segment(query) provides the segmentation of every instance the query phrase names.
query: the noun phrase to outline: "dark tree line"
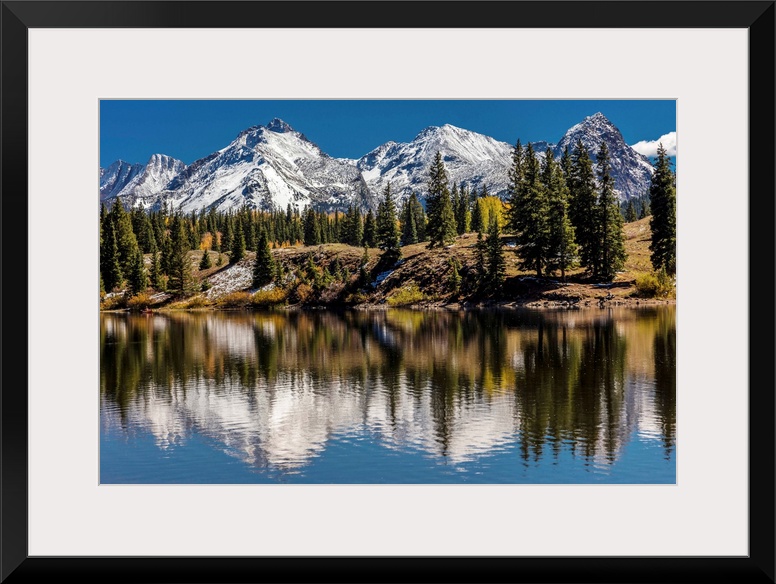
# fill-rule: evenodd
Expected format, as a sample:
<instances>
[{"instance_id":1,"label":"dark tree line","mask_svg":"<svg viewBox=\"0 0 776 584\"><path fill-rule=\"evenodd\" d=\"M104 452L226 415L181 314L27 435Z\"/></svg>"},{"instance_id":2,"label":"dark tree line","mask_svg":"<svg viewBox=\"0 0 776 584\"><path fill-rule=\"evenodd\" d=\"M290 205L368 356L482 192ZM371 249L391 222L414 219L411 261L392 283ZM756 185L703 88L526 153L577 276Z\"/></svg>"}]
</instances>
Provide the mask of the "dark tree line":
<instances>
[{"instance_id":1,"label":"dark tree line","mask_svg":"<svg viewBox=\"0 0 776 584\"><path fill-rule=\"evenodd\" d=\"M509 178L509 193L508 228L515 233L521 269L535 271L538 277L559 272L564 279L566 270L576 264L585 268L595 280L610 281L623 266L626 258L624 247L623 220L615 193L607 144L602 143L596 155L595 169L588 150L579 141L571 153L567 148L556 163L552 151L548 149L541 164L530 144L523 150L519 139L513 151L513 162Z\"/></svg>"}]
</instances>

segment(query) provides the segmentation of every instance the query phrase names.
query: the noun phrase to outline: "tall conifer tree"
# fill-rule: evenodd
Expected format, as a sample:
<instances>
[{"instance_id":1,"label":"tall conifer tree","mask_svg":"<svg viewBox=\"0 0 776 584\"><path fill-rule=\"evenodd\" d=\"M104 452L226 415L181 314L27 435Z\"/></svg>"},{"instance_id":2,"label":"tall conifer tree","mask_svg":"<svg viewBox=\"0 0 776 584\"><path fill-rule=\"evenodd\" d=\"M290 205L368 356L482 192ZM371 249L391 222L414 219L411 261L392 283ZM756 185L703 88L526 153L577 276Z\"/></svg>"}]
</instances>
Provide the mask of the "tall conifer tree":
<instances>
[{"instance_id":1,"label":"tall conifer tree","mask_svg":"<svg viewBox=\"0 0 776 584\"><path fill-rule=\"evenodd\" d=\"M521 226L521 210L523 206L524 188L524 173L523 164L524 154L520 139L518 139L512 153L512 159L511 166L508 173L508 199L507 225L510 232L515 233L519 233ZM479 220L481 223L481 216Z\"/></svg>"},{"instance_id":2,"label":"tall conifer tree","mask_svg":"<svg viewBox=\"0 0 776 584\"><path fill-rule=\"evenodd\" d=\"M565 270L571 266L577 250L574 235L574 229L569 218L568 205L569 192L564 174L560 166L554 159L552 150L548 148L545 154L544 167L542 174L542 181L548 194L549 215L548 220L549 235L548 248L548 267L550 271L560 270L562 280L565 281Z\"/></svg>"},{"instance_id":3,"label":"tall conifer tree","mask_svg":"<svg viewBox=\"0 0 776 584\"><path fill-rule=\"evenodd\" d=\"M370 208L367 213L365 220L363 238L363 244L365 247L372 248L377 247L377 223L374 214Z\"/></svg>"},{"instance_id":4,"label":"tall conifer tree","mask_svg":"<svg viewBox=\"0 0 776 584\"><path fill-rule=\"evenodd\" d=\"M428 193L426 200L426 205L428 217L427 231L430 242L429 247L443 246L453 242L457 234L456 227L448 185L448 176L439 151L437 151L433 162L429 170Z\"/></svg>"},{"instance_id":5,"label":"tall conifer tree","mask_svg":"<svg viewBox=\"0 0 776 584\"><path fill-rule=\"evenodd\" d=\"M638 217L637 216L633 199L629 199L626 206L625 215L625 221L630 223L636 221Z\"/></svg>"},{"instance_id":6,"label":"tall conifer tree","mask_svg":"<svg viewBox=\"0 0 776 584\"><path fill-rule=\"evenodd\" d=\"M456 203L454 207L454 211L458 234L461 235L470 231L471 227L471 214L469 208L469 200L470 196L468 190L462 182L459 189L459 195Z\"/></svg>"},{"instance_id":7,"label":"tall conifer tree","mask_svg":"<svg viewBox=\"0 0 776 584\"><path fill-rule=\"evenodd\" d=\"M319 245L322 241L320 226L317 215L312 208L309 207L305 212L304 219L304 244L307 246Z\"/></svg>"},{"instance_id":8,"label":"tall conifer tree","mask_svg":"<svg viewBox=\"0 0 776 584\"><path fill-rule=\"evenodd\" d=\"M671 168L671 163L666 151L661 142L658 147L650 191L650 195L652 216L650 222L652 234L650 247L651 255L651 262L655 270L665 269L666 273L673 275L676 271L676 195L675 176Z\"/></svg>"},{"instance_id":9,"label":"tall conifer tree","mask_svg":"<svg viewBox=\"0 0 776 584\"><path fill-rule=\"evenodd\" d=\"M506 267L504 255L500 237L500 229L498 221L494 215L489 222L488 236L486 244L487 256L487 287L491 293L495 293L501 290L505 279Z\"/></svg>"},{"instance_id":10,"label":"tall conifer tree","mask_svg":"<svg viewBox=\"0 0 776 584\"><path fill-rule=\"evenodd\" d=\"M377 217L377 243L379 248L385 250L389 258L396 260L400 258L401 254L400 249L400 235L397 223L397 217L395 204L392 196L390 182L385 188L383 194L383 199L378 206Z\"/></svg>"},{"instance_id":11,"label":"tall conifer tree","mask_svg":"<svg viewBox=\"0 0 776 584\"><path fill-rule=\"evenodd\" d=\"M136 295L145 291L148 286L148 281L144 264L143 254L139 247L137 247L130 264L130 271L128 275L128 284L131 294Z\"/></svg>"},{"instance_id":12,"label":"tall conifer tree","mask_svg":"<svg viewBox=\"0 0 776 584\"><path fill-rule=\"evenodd\" d=\"M246 245L243 226L241 220L238 218L235 226L234 233L229 261L232 264L236 263L245 257Z\"/></svg>"},{"instance_id":13,"label":"tall conifer tree","mask_svg":"<svg viewBox=\"0 0 776 584\"><path fill-rule=\"evenodd\" d=\"M597 155L597 169L600 187L600 192L598 204L598 228L597 239L601 244L597 256L597 261L594 267L594 275L599 279L610 281L614 279L617 271L623 268L626 257L624 245L623 220L614 190L614 180L611 174L611 165L606 142L602 142Z\"/></svg>"},{"instance_id":14,"label":"tall conifer tree","mask_svg":"<svg viewBox=\"0 0 776 584\"><path fill-rule=\"evenodd\" d=\"M176 213L171 224L169 269L168 290L182 296L189 295L193 289L192 267L188 255L190 242L183 219L180 215Z\"/></svg>"},{"instance_id":15,"label":"tall conifer tree","mask_svg":"<svg viewBox=\"0 0 776 584\"><path fill-rule=\"evenodd\" d=\"M205 249L202 256L199 266L200 271L209 269L213 265L209 254L209 250Z\"/></svg>"},{"instance_id":16,"label":"tall conifer tree","mask_svg":"<svg viewBox=\"0 0 776 584\"><path fill-rule=\"evenodd\" d=\"M114 288L119 287L122 283L123 278L120 264L115 231L112 221L107 219L103 228L103 242L100 255L101 273L104 286L106 292L111 292Z\"/></svg>"},{"instance_id":17,"label":"tall conifer tree","mask_svg":"<svg viewBox=\"0 0 776 584\"><path fill-rule=\"evenodd\" d=\"M253 273L253 279L252 283L253 287L262 287L272 282L276 269L272 256L266 232L262 230L259 235Z\"/></svg>"},{"instance_id":18,"label":"tall conifer tree","mask_svg":"<svg viewBox=\"0 0 776 584\"><path fill-rule=\"evenodd\" d=\"M404 246L418 243L419 240L418 235L417 224L414 210L412 206L409 197L403 204L401 214L401 242Z\"/></svg>"},{"instance_id":19,"label":"tall conifer tree","mask_svg":"<svg viewBox=\"0 0 776 584\"><path fill-rule=\"evenodd\" d=\"M160 261L158 249L154 240L151 250L151 260L149 277L151 286L157 291L162 289L162 273L160 267Z\"/></svg>"},{"instance_id":20,"label":"tall conifer tree","mask_svg":"<svg viewBox=\"0 0 776 584\"><path fill-rule=\"evenodd\" d=\"M537 277L541 277L548 262L549 250L549 203L547 191L541 180L540 164L530 143L526 148L523 160L523 184L518 190L519 195L513 200L511 210L515 223L512 227L515 230L521 269L536 271Z\"/></svg>"},{"instance_id":21,"label":"tall conifer tree","mask_svg":"<svg viewBox=\"0 0 776 584\"><path fill-rule=\"evenodd\" d=\"M579 246L580 263L591 273L595 273L600 245L598 236L597 215L598 200L596 180L592 162L589 153L580 140L576 144L572 153L572 167L569 216L574 227L576 240Z\"/></svg>"},{"instance_id":22,"label":"tall conifer tree","mask_svg":"<svg viewBox=\"0 0 776 584\"><path fill-rule=\"evenodd\" d=\"M134 260L135 253L138 246L137 240L133 230L131 215L125 210L121 201L117 198L112 206L111 213L112 219L116 234L116 241L118 250L120 266L123 274L129 274L131 264Z\"/></svg>"}]
</instances>

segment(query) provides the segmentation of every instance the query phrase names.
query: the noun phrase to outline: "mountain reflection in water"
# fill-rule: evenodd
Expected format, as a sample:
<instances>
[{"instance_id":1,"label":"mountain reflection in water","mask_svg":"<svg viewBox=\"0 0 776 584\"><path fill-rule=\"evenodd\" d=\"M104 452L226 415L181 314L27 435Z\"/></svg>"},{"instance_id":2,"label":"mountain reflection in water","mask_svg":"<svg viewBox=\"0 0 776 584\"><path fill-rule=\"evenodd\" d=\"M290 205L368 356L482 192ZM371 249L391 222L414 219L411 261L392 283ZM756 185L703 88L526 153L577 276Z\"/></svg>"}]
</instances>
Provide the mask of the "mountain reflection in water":
<instances>
[{"instance_id":1,"label":"mountain reflection in water","mask_svg":"<svg viewBox=\"0 0 776 584\"><path fill-rule=\"evenodd\" d=\"M214 450L251 472L258 482L272 482L273 477L298 475L299 481L339 483L337 465L359 456L379 464L390 455L412 457L412 476L403 477L395 460L388 475L370 467L361 474L348 468L349 482L435 482L433 466L473 472L481 482L579 481L579 469L567 479L555 469L550 479L530 470L548 464L579 467L617 474L619 482L651 482L653 467L662 473L656 482L675 482L675 314L673 306L648 308L556 311L312 311L171 313L146 315L102 314L100 319L101 353L100 377L102 441L101 482L213 482L199 477L194 460L186 465L187 446ZM136 462L136 468L117 469L110 457L120 457L143 437L152 437L154 448L186 469L178 477L148 470L154 461ZM640 447L627 464L621 460L632 443ZM225 465L217 482L230 482L229 468ZM326 461L329 448L341 454Z\"/></svg>"}]
</instances>

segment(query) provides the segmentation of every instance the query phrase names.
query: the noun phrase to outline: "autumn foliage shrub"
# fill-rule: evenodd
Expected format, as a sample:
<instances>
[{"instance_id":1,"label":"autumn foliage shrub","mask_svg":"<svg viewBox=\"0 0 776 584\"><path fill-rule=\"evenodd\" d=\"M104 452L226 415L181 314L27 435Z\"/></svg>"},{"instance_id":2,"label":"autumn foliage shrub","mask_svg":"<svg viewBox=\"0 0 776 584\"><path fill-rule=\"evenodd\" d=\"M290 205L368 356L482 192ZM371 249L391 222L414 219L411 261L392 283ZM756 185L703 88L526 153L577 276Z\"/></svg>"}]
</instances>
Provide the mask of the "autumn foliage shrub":
<instances>
[{"instance_id":1,"label":"autumn foliage shrub","mask_svg":"<svg viewBox=\"0 0 776 584\"><path fill-rule=\"evenodd\" d=\"M415 304L429 299L428 296L421 291L415 284L401 289L386 299L386 302L391 306L403 306Z\"/></svg>"},{"instance_id":2,"label":"autumn foliage shrub","mask_svg":"<svg viewBox=\"0 0 776 584\"><path fill-rule=\"evenodd\" d=\"M146 292L142 292L129 298L127 302L127 307L131 310L142 310L149 307L152 303L152 295Z\"/></svg>"},{"instance_id":3,"label":"autumn foliage shrub","mask_svg":"<svg viewBox=\"0 0 776 584\"><path fill-rule=\"evenodd\" d=\"M645 298L667 298L675 296L675 287L672 279L664 270L648 273L637 276L636 281L636 288L638 296Z\"/></svg>"},{"instance_id":4,"label":"autumn foliage shrub","mask_svg":"<svg viewBox=\"0 0 776 584\"><path fill-rule=\"evenodd\" d=\"M256 307L262 307L277 306L285 304L288 294L283 288L276 287L270 290L259 290L250 297L250 305Z\"/></svg>"},{"instance_id":5,"label":"autumn foliage shrub","mask_svg":"<svg viewBox=\"0 0 776 584\"><path fill-rule=\"evenodd\" d=\"M298 302L303 303L307 302L311 300L314 294L313 288L308 284L304 283L300 283L296 288L294 292L294 296Z\"/></svg>"},{"instance_id":6,"label":"autumn foliage shrub","mask_svg":"<svg viewBox=\"0 0 776 584\"><path fill-rule=\"evenodd\" d=\"M122 294L117 294L112 296L106 296L102 301L100 306L101 310L119 310L127 308L127 299L126 295Z\"/></svg>"},{"instance_id":7,"label":"autumn foliage shrub","mask_svg":"<svg viewBox=\"0 0 776 584\"><path fill-rule=\"evenodd\" d=\"M201 308L209 305L210 303L205 295L197 295L190 298L185 301L185 308Z\"/></svg>"},{"instance_id":8,"label":"autumn foliage shrub","mask_svg":"<svg viewBox=\"0 0 776 584\"><path fill-rule=\"evenodd\" d=\"M251 302L251 293L244 291L238 291L236 292L232 292L220 297L217 301L218 307L229 308L245 307Z\"/></svg>"}]
</instances>

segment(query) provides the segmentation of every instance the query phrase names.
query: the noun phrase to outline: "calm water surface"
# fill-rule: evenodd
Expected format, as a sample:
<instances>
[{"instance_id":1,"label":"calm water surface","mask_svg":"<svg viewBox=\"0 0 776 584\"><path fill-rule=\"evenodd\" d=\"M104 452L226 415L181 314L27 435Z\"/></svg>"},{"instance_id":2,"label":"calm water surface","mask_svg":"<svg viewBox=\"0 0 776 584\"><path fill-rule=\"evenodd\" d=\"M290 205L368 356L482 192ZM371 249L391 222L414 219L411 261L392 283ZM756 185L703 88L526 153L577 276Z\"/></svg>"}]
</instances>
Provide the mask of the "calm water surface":
<instances>
[{"instance_id":1,"label":"calm water surface","mask_svg":"<svg viewBox=\"0 0 776 584\"><path fill-rule=\"evenodd\" d=\"M352 312L219 312L140 315L104 314L100 317L101 357L100 380L100 476L103 483L676 483L675 308L663 307L560 311L424 312L418 311Z\"/></svg>"}]
</instances>

